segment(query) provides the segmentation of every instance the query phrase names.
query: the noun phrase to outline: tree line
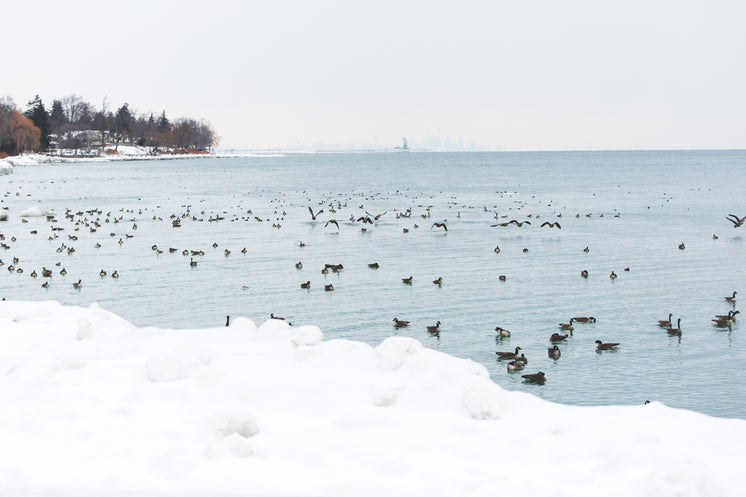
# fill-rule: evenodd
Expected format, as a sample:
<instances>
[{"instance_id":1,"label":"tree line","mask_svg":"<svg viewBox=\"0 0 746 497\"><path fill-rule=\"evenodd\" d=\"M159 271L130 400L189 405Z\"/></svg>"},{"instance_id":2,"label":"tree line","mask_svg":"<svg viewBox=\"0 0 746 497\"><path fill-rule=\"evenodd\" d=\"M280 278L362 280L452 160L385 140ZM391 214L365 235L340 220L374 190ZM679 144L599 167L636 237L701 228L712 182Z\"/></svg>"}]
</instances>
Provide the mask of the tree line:
<instances>
[{"instance_id":1,"label":"tree line","mask_svg":"<svg viewBox=\"0 0 746 497\"><path fill-rule=\"evenodd\" d=\"M125 103L116 110L110 110L105 99L100 109L95 107L78 96L73 94L53 101L48 111L38 94L28 103L25 112L21 112L10 97L0 98L0 153L15 155L24 152L49 152L64 149L76 151L102 151L110 146L116 151L120 144L134 145L151 148L151 154L166 151L206 151L220 141L209 121L189 118L179 118L172 122L168 118L164 109L157 117L152 114L138 114Z\"/></svg>"}]
</instances>

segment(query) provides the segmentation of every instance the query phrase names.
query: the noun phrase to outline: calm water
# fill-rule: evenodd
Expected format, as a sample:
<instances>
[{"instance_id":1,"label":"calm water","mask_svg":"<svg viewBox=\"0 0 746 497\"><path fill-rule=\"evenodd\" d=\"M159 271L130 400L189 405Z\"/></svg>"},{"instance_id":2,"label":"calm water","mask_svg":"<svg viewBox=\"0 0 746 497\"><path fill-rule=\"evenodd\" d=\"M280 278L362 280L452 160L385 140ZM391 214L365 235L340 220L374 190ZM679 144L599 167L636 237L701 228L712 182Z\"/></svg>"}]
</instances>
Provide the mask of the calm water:
<instances>
[{"instance_id":1,"label":"calm water","mask_svg":"<svg viewBox=\"0 0 746 497\"><path fill-rule=\"evenodd\" d=\"M723 218L731 213L746 217L746 151L699 152L311 154L265 157L54 165L16 168L14 175L0 177L11 218L0 226L10 248L1 252L0 293L9 299L50 300L85 306L95 302L138 325L177 328L222 326L226 315L247 317L261 324L272 312L297 324L317 324L328 338L348 338L375 344L394 334L415 337L427 346L486 365L496 383L561 403L585 405L639 404L648 399L719 416L746 418L746 342L738 321L728 330L714 327L711 318L738 308L723 299L737 289L746 299L745 228L736 229ZM509 374L494 352L521 347L530 361L524 372L544 371L549 379L543 386L525 384L519 374ZM573 316L595 316L596 324L576 324L573 336L560 346L563 354L557 362L547 357L548 338ZM35 217L22 224L19 212L33 206L57 213L57 223ZM672 337L656 324L670 313L681 319L682 337ZM30 273L45 266L55 271L46 290ZM596 353L595 339L622 343L616 352ZM349 221L365 215L386 213L373 225ZM182 250L204 250L192 268ZM320 273L326 263L345 265L341 273ZM489 227L513 219L532 222L525 226ZM496 339L495 326L513 331L511 338ZM408 328L393 329L393 317L411 321ZM5 270L15 256L24 274ZM442 322L439 337L425 331L438 320ZM98 276L101 269L120 272L120 279ZM307 207L325 210L314 223ZM562 229L539 227L544 221L561 222ZM403 285L401 279L413 275L413 286ZM181 228L172 227L172 215L181 219ZM431 224L446 221L448 232ZM410 208L411 218L396 218ZM340 228L324 225L335 218ZM444 282L440 287L431 282L440 276ZM310 280L310 291L299 287ZM82 289L71 286L81 278ZM323 291L332 282L334 292Z\"/></svg>"}]
</instances>

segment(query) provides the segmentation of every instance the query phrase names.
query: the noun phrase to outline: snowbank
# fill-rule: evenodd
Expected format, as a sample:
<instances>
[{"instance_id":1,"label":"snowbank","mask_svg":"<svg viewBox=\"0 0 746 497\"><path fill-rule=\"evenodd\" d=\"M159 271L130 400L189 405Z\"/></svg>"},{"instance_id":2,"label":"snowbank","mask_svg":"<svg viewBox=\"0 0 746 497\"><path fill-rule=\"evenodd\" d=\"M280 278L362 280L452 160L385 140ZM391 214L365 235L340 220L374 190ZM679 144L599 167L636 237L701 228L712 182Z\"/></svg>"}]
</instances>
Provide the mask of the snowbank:
<instances>
[{"instance_id":1,"label":"snowbank","mask_svg":"<svg viewBox=\"0 0 746 497\"><path fill-rule=\"evenodd\" d=\"M230 327L184 330L138 328L95 305L86 309L45 302L6 302L0 302L0 487L10 495L112 495L129 490L137 497L163 492L169 495L273 495L376 496L447 495L492 496L499 494L570 496L743 495L740 473L746 439L746 420L715 418L654 403L644 406L583 408L553 404L523 393L507 392L491 382L484 366L428 349L412 338L391 337L376 347L347 340L324 340L321 330L313 326L290 327L285 321L269 320L259 326L244 318L235 318Z\"/></svg>"}]
</instances>

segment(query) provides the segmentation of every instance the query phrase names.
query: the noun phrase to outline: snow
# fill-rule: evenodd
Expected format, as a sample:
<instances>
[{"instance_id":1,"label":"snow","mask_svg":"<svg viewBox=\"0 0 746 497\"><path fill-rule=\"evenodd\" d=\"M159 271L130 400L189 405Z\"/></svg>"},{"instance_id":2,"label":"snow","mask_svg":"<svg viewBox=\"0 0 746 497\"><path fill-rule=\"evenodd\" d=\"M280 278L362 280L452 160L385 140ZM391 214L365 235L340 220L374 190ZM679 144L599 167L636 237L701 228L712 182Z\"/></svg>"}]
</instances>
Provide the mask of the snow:
<instances>
[{"instance_id":1,"label":"snow","mask_svg":"<svg viewBox=\"0 0 746 497\"><path fill-rule=\"evenodd\" d=\"M189 495L377 496L445 495L490 496L516 492L531 496L743 496L740 474L746 437L746 420L716 418L655 403L637 406L579 407L549 403L529 394L506 391L491 381L484 366L427 348L412 338L390 337L376 347L349 340L325 340L320 328L271 319L257 326L247 318L235 317L229 327L177 330L135 326L94 304L86 309L53 302L2 301L0 305L0 493L4 495L44 496Z\"/></svg>"}]
</instances>

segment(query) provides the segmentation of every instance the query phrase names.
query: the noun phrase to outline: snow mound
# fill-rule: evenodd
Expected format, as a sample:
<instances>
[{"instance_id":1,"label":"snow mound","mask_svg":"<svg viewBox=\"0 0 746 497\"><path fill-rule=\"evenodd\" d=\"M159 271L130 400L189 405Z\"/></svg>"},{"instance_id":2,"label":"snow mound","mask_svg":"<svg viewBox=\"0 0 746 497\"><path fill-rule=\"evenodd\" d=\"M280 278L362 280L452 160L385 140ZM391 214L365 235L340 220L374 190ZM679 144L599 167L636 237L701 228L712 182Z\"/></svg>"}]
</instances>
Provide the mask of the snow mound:
<instances>
[{"instance_id":1,"label":"snow mound","mask_svg":"<svg viewBox=\"0 0 746 497\"><path fill-rule=\"evenodd\" d=\"M50 215L53 215L53 213L48 211L44 211L37 206L33 206L23 211L18 215L21 217L42 217Z\"/></svg>"}]
</instances>

